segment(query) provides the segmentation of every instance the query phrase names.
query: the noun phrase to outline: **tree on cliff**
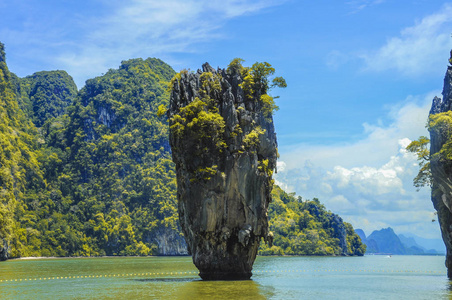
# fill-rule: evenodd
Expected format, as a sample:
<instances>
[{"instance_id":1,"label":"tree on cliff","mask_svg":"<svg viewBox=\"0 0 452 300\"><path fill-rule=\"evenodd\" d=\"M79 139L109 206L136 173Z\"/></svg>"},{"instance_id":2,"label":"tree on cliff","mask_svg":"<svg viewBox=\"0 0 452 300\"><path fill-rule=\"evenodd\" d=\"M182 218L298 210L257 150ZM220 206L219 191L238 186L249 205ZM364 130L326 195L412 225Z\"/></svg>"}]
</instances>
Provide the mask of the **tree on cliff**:
<instances>
[{"instance_id":1,"label":"tree on cliff","mask_svg":"<svg viewBox=\"0 0 452 300\"><path fill-rule=\"evenodd\" d=\"M430 156L429 145L430 141L426 136L421 136L416 140L411 142L406 148L409 152L416 154L419 165L419 171L417 175L413 180L413 184L418 190L424 186L430 186L431 184Z\"/></svg>"},{"instance_id":2,"label":"tree on cliff","mask_svg":"<svg viewBox=\"0 0 452 300\"><path fill-rule=\"evenodd\" d=\"M273 87L285 88L287 87L286 80L282 77L277 77L273 78L271 84L269 81L271 76L275 73L275 69L267 62L256 62L250 67L245 67L242 65L243 59L239 58L236 58L231 61L226 71L234 75L234 72L240 74L244 81L240 85L244 92L245 96L248 100L259 99L262 105L262 110L267 118L271 116L273 112L279 109L273 100L279 97L273 97L268 93Z\"/></svg>"},{"instance_id":3,"label":"tree on cliff","mask_svg":"<svg viewBox=\"0 0 452 300\"><path fill-rule=\"evenodd\" d=\"M431 155L430 148L430 139L424 136L419 137L418 139L411 142L406 148L410 152L416 154L419 165L419 171L417 175L413 180L413 185L418 188L426 186L432 187L432 182L431 161L435 160L443 164L452 166L452 111L438 113L429 115L427 126L429 132L437 132L444 142L440 147L437 152ZM439 101L439 98L435 97L434 101Z\"/></svg>"}]
</instances>

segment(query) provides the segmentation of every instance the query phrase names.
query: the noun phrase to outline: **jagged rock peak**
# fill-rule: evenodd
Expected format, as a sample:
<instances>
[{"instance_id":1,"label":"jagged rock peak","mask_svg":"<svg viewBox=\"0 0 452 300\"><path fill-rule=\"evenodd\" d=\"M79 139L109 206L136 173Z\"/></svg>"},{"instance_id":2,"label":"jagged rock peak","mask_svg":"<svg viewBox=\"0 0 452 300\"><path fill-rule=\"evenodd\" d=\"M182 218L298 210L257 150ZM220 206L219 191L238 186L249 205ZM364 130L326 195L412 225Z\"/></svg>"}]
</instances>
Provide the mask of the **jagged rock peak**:
<instances>
[{"instance_id":1,"label":"jagged rock peak","mask_svg":"<svg viewBox=\"0 0 452 300\"><path fill-rule=\"evenodd\" d=\"M441 98L435 96L433 100L432 107L430 111L430 114L435 114L452 110L452 66L448 66L445 76L444 81L443 89L442 93L443 97Z\"/></svg>"},{"instance_id":2,"label":"jagged rock peak","mask_svg":"<svg viewBox=\"0 0 452 300\"><path fill-rule=\"evenodd\" d=\"M174 77L168 113L170 124L170 143L177 173L179 216L181 225L190 251L203 279L249 279L261 238L270 241L271 237L268 230L267 208L271 200L272 174L276 166L277 152L277 141L271 116L263 111L263 104L258 93L250 96L242 87L244 80L239 72L222 69L215 70L206 62L196 73L185 71Z\"/></svg>"},{"instance_id":3,"label":"jagged rock peak","mask_svg":"<svg viewBox=\"0 0 452 300\"><path fill-rule=\"evenodd\" d=\"M214 68L212 68L208 62L207 62L203 64L202 67L203 72L209 72L215 74L216 72Z\"/></svg>"}]
</instances>

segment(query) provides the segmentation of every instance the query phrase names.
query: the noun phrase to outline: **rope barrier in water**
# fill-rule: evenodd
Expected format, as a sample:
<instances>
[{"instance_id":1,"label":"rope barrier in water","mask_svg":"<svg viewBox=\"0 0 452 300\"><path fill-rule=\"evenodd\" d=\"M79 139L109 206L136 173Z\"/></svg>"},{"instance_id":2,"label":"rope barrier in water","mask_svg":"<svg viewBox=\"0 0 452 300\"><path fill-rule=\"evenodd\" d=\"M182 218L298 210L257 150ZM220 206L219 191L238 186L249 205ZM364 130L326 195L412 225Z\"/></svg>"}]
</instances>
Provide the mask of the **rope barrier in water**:
<instances>
[{"instance_id":1,"label":"rope barrier in water","mask_svg":"<svg viewBox=\"0 0 452 300\"><path fill-rule=\"evenodd\" d=\"M30 278L8 279L0 279L0 283L24 282L28 282L52 280L84 279L109 278L118 278L144 276L163 276L198 275L198 271L190 271L186 272L158 272L136 273L114 274L88 275L58 276ZM446 271L410 270L370 270L362 269L358 270L340 269L312 269L310 270L254 270L253 274L257 276L261 274L272 273L323 273L327 272L348 273L366 273L370 274L375 273L413 273L431 275L445 275Z\"/></svg>"},{"instance_id":2,"label":"rope barrier in water","mask_svg":"<svg viewBox=\"0 0 452 300\"><path fill-rule=\"evenodd\" d=\"M168 276L169 275L190 275L192 274L197 276L198 272L162 272L160 273L141 273L119 274L112 274L90 275L77 275L71 276L45 277L33 278L13 279L9 279L1 280L0 278L0 283L5 282L12 282L31 281L56 280L75 279L98 278L114 278L140 276L164 275Z\"/></svg>"}]
</instances>

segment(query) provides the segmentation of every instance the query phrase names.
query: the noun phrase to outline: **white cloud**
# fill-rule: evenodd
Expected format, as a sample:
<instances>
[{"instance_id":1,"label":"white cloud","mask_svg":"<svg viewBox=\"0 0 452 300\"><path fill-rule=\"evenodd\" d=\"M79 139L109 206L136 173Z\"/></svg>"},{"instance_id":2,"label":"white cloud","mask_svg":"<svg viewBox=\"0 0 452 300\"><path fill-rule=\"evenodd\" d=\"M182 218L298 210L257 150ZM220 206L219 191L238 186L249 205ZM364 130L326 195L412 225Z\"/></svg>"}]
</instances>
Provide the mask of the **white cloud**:
<instances>
[{"instance_id":1,"label":"white cloud","mask_svg":"<svg viewBox=\"0 0 452 300\"><path fill-rule=\"evenodd\" d=\"M277 161L277 170L280 171L284 171L284 170L286 167L286 165L284 161Z\"/></svg>"},{"instance_id":2,"label":"white cloud","mask_svg":"<svg viewBox=\"0 0 452 300\"><path fill-rule=\"evenodd\" d=\"M85 35L74 46L69 53L64 53L56 58L75 79L79 86L93 74L99 74L105 72L110 68L116 68L121 60L134 57L167 56L176 53L188 53L197 51L195 45L214 39L222 38L219 30L229 19L257 12L263 9L283 3L285 1L278 1L262 0L258 1L244 0L225 1L213 0L208 1L182 0L150 1L134 0L123 2L118 1L104 2L111 13L103 17L86 20L84 27Z\"/></svg>"},{"instance_id":3,"label":"white cloud","mask_svg":"<svg viewBox=\"0 0 452 300\"><path fill-rule=\"evenodd\" d=\"M394 162L394 160L398 160L398 157L391 157L390 162L380 168L374 168L365 166L348 169L338 166L334 167L333 171L328 171L327 174L326 180L336 182L338 188L352 188L362 195L380 195L392 192L398 192L402 194L404 193L402 182L398 176L399 173L403 172L403 167Z\"/></svg>"},{"instance_id":4,"label":"white cloud","mask_svg":"<svg viewBox=\"0 0 452 300\"><path fill-rule=\"evenodd\" d=\"M3 43L6 43L9 57L16 56L21 63L16 67L13 61L9 67L21 77L40 69L64 69L73 77L79 87L82 87L86 79L100 75L111 68L117 68L122 60L139 57L159 57L174 66L185 64L176 60L180 53L189 54L209 50L204 46L215 40L226 38L221 30L231 19L261 12L267 8L283 4L286 0L234 0L230 1L210 0L135 0L127 1L109 0L99 0L86 3L73 3L59 4L42 2L38 5L24 1L12 4L5 4L5 11L11 11L13 22L6 21L0 28L0 34ZM19 50L10 49L11 45ZM36 68L30 65L36 63Z\"/></svg>"},{"instance_id":5,"label":"white cloud","mask_svg":"<svg viewBox=\"0 0 452 300\"><path fill-rule=\"evenodd\" d=\"M399 104L388 108L388 117L391 123L387 126L380 124L374 124L364 123L363 126L365 137L357 142L351 143L332 145L315 145L307 144L291 145L289 149L284 147L280 148L281 156L281 160L285 162L287 170L294 168L304 168L307 160L322 168L329 168L339 164L343 167L350 168L365 165L372 167L377 167L381 166L387 162L389 157L395 154L399 149L399 140L405 138L413 140L417 138L421 135L427 135L428 133L425 127L432 99L436 95L440 95L440 91L434 91L424 96L409 96L406 100Z\"/></svg>"},{"instance_id":6,"label":"white cloud","mask_svg":"<svg viewBox=\"0 0 452 300\"><path fill-rule=\"evenodd\" d=\"M353 0L346 3L352 8L352 14L357 13L362 10L375 5L381 4L385 2L385 0Z\"/></svg>"},{"instance_id":7,"label":"white cloud","mask_svg":"<svg viewBox=\"0 0 452 300\"><path fill-rule=\"evenodd\" d=\"M437 224L431 224L431 215L434 210L431 202L429 188L424 188L418 193L411 182L419 170L415 155L405 149L410 142L421 135L428 135L425 124L433 95L440 93L436 92L423 97L408 97L403 103L390 108L388 113L392 121L388 126L364 124L366 137L358 142L345 145L313 146L303 145L288 153L280 153L285 168L276 174L276 179L286 187L289 192L295 192L305 198L317 197L332 211L339 214L357 228L361 228L368 232L390 226L400 233L412 231L420 236L431 237L439 237L439 229Z\"/></svg>"},{"instance_id":8,"label":"white cloud","mask_svg":"<svg viewBox=\"0 0 452 300\"><path fill-rule=\"evenodd\" d=\"M442 69L441 67L447 60L450 49L452 45L450 37L452 21L452 5L446 4L436 13L425 17L414 26L403 29L398 37L393 37L387 40L386 44L373 53L367 53L360 56L365 60L367 70L374 71L396 70L407 76L415 76Z\"/></svg>"},{"instance_id":9,"label":"white cloud","mask_svg":"<svg viewBox=\"0 0 452 300\"><path fill-rule=\"evenodd\" d=\"M329 52L325 60L326 66L333 70L337 70L342 66L348 62L350 58L348 55L341 52L337 50L334 50Z\"/></svg>"}]
</instances>

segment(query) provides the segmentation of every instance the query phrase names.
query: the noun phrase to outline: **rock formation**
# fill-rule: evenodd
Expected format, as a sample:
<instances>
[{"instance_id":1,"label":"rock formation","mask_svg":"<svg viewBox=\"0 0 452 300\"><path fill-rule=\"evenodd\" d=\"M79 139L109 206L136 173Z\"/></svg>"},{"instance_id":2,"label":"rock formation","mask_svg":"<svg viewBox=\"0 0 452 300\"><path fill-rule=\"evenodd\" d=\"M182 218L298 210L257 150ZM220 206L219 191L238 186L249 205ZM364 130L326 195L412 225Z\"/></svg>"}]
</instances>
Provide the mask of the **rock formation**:
<instances>
[{"instance_id":1,"label":"rock formation","mask_svg":"<svg viewBox=\"0 0 452 300\"><path fill-rule=\"evenodd\" d=\"M441 151L444 145L452 139L450 128L447 126L431 126L430 120L430 165L432 174L432 202L438 214L438 218L441 229L442 237L446 247L446 266L448 269L448 277L452 279L452 161L445 158ZM434 97L432 107L430 113L430 119L432 121L432 116L440 113L444 113L452 110L452 66L448 66L444 81L444 85L442 93L443 98Z\"/></svg>"},{"instance_id":2,"label":"rock formation","mask_svg":"<svg viewBox=\"0 0 452 300\"><path fill-rule=\"evenodd\" d=\"M261 238L271 243L271 235L268 230L267 208L271 200L272 174L276 166L277 152L277 143L271 113L265 99L268 86L267 79L263 79L265 86L259 87L258 77L252 80L237 68L220 69L215 70L206 62L196 73L183 71L173 79L172 91L168 113L170 121L170 143L177 173L179 219L194 263L200 271L200 276L206 280L235 279L248 279L252 276L251 272Z\"/></svg>"},{"instance_id":3,"label":"rock formation","mask_svg":"<svg viewBox=\"0 0 452 300\"><path fill-rule=\"evenodd\" d=\"M157 244L157 255L170 256L188 255L187 245L184 239L180 234L180 233L170 228L165 227L161 226L154 231L149 235L144 238L145 242Z\"/></svg>"}]
</instances>

